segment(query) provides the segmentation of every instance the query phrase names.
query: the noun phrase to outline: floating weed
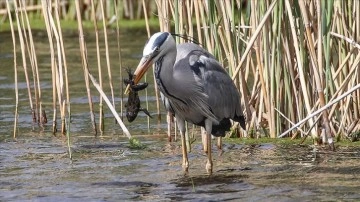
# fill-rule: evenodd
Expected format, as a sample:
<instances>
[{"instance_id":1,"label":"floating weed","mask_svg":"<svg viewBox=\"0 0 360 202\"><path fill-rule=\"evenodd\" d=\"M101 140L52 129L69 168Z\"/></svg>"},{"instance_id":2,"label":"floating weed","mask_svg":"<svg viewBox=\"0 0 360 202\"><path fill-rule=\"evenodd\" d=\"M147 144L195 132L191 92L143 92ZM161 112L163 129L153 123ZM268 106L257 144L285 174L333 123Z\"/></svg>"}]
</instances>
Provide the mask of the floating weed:
<instances>
[{"instance_id":1,"label":"floating weed","mask_svg":"<svg viewBox=\"0 0 360 202\"><path fill-rule=\"evenodd\" d=\"M132 149L145 149L146 147L143 143L139 142L141 141L136 138L132 137L129 139L130 146L128 146Z\"/></svg>"}]
</instances>

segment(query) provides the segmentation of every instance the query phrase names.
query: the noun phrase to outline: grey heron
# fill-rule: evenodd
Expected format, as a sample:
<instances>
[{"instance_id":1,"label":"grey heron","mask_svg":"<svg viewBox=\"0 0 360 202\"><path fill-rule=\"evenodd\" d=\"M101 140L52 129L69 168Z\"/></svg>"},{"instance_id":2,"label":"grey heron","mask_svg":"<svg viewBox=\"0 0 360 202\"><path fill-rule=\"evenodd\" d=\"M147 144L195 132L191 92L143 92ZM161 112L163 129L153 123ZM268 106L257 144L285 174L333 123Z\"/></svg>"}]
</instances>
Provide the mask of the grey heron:
<instances>
[{"instance_id":1,"label":"grey heron","mask_svg":"<svg viewBox=\"0 0 360 202\"><path fill-rule=\"evenodd\" d=\"M155 63L155 80L160 91L166 98L168 103L166 107L175 114L182 141L183 167L184 171L188 172L189 165L184 137L185 133L185 121L205 128L207 137L207 155L206 170L211 175L213 166L211 152L211 134L218 137L225 137L225 132L230 130L231 124L230 119L239 123L241 127L245 130L246 125L240 102L240 95L229 75L213 55L198 45L191 43L184 43L176 45L174 38L169 32L159 32L152 35L143 49L143 55L134 73L136 75L133 83L137 84L152 64Z\"/></svg>"}]
</instances>

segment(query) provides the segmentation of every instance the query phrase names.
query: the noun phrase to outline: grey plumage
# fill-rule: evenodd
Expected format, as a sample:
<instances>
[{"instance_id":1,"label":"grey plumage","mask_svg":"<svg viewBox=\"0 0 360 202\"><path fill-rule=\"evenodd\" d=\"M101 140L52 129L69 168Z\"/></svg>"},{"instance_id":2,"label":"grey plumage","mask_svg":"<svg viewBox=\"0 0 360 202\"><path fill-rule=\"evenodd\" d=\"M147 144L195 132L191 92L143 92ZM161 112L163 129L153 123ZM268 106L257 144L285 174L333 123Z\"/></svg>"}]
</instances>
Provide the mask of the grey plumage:
<instances>
[{"instance_id":1,"label":"grey plumage","mask_svg":"<svg viewBox=\"0 0 360 202\"><path fill-rule=\"evenodd\" d=\"M185 133L185 121L204 127L210 140L210 134L217 136L224 136L226 131L230 130L231 124L230 119L239 122L241 127L245 129L245 119L241 108L240 99L240 95L235 86L232 80L220 63L211 54L201 47L192 43L184 43L176 46L175 42L170 33L164 32L159 32L152 36L144 48L143 57L135 73L137 75L135 83L139 80L152 63L155 62L155 69L154 73L159 90L166 97L163 100L168 111L172 111L175 115L182 137ZM208 153L208 161L207 168L210 174L212 170L211 149ZM185 155L183 164L188 164L187 159Z\"/></svg>"}]
</instances>

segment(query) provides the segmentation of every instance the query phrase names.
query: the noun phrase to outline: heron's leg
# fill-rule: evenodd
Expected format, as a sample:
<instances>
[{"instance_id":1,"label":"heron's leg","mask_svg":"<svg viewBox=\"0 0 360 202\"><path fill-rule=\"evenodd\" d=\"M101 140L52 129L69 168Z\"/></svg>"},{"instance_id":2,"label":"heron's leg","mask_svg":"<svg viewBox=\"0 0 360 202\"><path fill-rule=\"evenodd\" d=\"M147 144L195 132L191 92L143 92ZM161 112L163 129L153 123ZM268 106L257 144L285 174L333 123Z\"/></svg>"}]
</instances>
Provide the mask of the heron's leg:
<instances>
[{"instance_id":1,"label":"heron's leg","mask_svg":"<svg viewBox=\"0 0 360 202\"><path fill-rule=\"evenodd\" d=\"M207 155L206 170L209 175L213 174L212 173L213 164L212 160L211 137L212 125L212 121L207 119L205 121L206 139L207 151Z\"/></svg>"},{"instance_id":2,"label":"heron's leg","mask_svg":"<svg viewBox=\"0 0 360 202\"><path fill-rule=\"evenodd\" d=\"M177 122L181 136L182 147L183 161L183 169L185 173L185 175L188 171L189 164L188 160L186 144L185 133L185 121L177 117L176 118Z\"/></svg>"},{"instance_id":3,"label":"heron's leg","mask_svg":"<svg viewBox=\"0 0 360 202\"><path fill-rule=\"evenodd\" d=\"M201 127L201 133L202 139L203 149L206 154L207 152L207 138L206 131L204 127Z\"/></svg>"},{"instance_id":4,"label":"heron's leg","mask_svg":"<svg viewBox=\"0 0 360 202\"><path fill-rule=\"evenodd\" d=\"M219 156L221 156L223 152L222 147L222 137L218 137L217 140L217 146L219 154Z\"/></svg>"},{"instance_id":5,"label":"heron's leg","mask_svg":"<svg viewBox=\"0 0 360 202\"><path fill-rule=\"evenodd\" d=\"M183 130L181 133L182 146L183 160L183 168L184 172L188 172L189 163L188 160L187 151L186 142L185 133Z\"/></svg>"},{"instance_id":6,"label":"heron's leg","mask_svg":"<svg viewBox=\"0 0 360 202\"><path fill-rule=\"evenodd\" d=\"M172 142L171 133L171 117L170 112L167 112L167 120L168 132L167 130L168 136L168 141L171 142Z\"/></svg>"}]
</instances>

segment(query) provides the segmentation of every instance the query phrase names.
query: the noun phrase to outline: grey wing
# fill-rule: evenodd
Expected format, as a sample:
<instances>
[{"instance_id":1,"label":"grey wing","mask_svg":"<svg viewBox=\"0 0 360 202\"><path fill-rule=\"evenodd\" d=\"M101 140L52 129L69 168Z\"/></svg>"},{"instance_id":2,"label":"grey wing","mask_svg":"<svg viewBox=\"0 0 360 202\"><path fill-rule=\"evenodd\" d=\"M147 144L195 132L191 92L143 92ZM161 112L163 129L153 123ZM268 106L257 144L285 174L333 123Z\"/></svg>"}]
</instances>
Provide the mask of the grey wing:
<instances>
[{"instance_id":1,"label":"grey wing","mask_svg":"<svg viewBox=\"0 0 360 202\"><path fill-rule=\"evenodd\" d=\"M221 120L224 118L228 118L233 119L236 117L243 116L240 103L240 95L228 73L225 70L215 59L201 55L196 62L191 62L195 65L199 66L199 69L203 68L202 73L202 78L204 85L205 92L208 96L208 104L214 114ZM196 58L193 59L196 60Z\"/></svg>"},{"instance_id":2,"label":"grey wing","mask_svg":"<svg viewBox=\"0 0 360 202\"><path fill-rule=\"evenodd\" d=\"M183 47L178 50L177 60L174 66L173 78L171 89L171 93L174 97L178 98L183 102L178 102L178 99L169 99L171 105L175 111L175 115L176 114L189 120L194 123L199 123L203 121L205 117L211 119L214 123L218 124L219 120L217 116L212 112L210 107L208 103L208 96L205 91L204 81L202 76L204 68L200 68L196 62L199 55L203 55L204 50L198 47L184 46L179 47Z\"/></svg>"}]
</instances>

